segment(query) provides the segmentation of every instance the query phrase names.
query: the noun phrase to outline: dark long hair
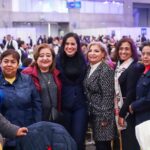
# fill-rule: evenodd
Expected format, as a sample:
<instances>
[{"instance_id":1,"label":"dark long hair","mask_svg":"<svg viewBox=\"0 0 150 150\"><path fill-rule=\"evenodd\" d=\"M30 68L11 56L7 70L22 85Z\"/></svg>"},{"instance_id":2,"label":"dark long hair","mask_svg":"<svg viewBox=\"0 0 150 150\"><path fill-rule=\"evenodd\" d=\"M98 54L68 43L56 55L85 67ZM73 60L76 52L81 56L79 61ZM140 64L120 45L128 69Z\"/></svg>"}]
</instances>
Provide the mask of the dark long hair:
<instances>
[{"instance_id":1,"label":"dark long hair","mask_svg":"<svg viewBox=\"0 0 150 150\"><path fill-rule=\"evenodd\" d=\"M81 49L80 45L80 41L79 37L76 33L70 32L66 34L63 38L63 39L61 47L61 51L65 52L64 51L64 48L67 40L68 38L73 37L75 40L77 44L77 52L82 51L79 49Z\"/></svg>"},{"instance_id":2,"label":"dark long hair","mask_svg":"<svg viewBox=\"0 0 150 150\"><path fill-rule=\"evenodd\" d=\"M119 60L119 53L120 45L121 47L122 43L127 42L130 44L132 55L132 59L133 57L134 61L138 61L138 57L136 45L135 45L134 41L130 38L124 37L126 38L123 38L117 43L116 50L117 59Z\"/></svg>"},{"instance_id":3,"label":"dark long hair","mask_svg":"<svg viewBox=\"0 0 150 150\"><path fill-rule=\"evenodd\" d=\"M85 61L84 57L81 51L81 48L79 36L75 33L71 32L70 32L66 34L63 38L62 44L60 48L60 57L62 66L64 66L65 60L66 56L67 58L65 51L64 50L66 42L68 38L73 37L75 40L77 44L77 51L75 55L76 55L76 58L77 56L80 60L79 61L81 60L80 57Z\"/></svg>"}]
</instances>

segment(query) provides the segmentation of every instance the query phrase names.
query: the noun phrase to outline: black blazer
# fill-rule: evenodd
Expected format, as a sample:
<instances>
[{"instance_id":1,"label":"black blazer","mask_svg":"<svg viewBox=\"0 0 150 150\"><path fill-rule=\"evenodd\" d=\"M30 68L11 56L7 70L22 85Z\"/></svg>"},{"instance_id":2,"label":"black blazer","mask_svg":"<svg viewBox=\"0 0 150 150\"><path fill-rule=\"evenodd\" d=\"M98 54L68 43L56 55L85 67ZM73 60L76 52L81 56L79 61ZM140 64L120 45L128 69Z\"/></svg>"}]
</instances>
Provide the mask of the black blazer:
<instances>
[{"instance_id":1,"label":"black blazer","mask_svg":"<svg viewBox=\"0 0 150 150\"><path fill-rule=\"evenodd\" d=\"M129 106L132 102L136 100L136 88L137 82L142 73L144 68L142 64L134 62L121 74L121 76L119 78L119 82L123 98L124 102L124 103L120 111L119 116L124 118L126 115L128 111L129 113Z\"/></svg>"}]
</instances>

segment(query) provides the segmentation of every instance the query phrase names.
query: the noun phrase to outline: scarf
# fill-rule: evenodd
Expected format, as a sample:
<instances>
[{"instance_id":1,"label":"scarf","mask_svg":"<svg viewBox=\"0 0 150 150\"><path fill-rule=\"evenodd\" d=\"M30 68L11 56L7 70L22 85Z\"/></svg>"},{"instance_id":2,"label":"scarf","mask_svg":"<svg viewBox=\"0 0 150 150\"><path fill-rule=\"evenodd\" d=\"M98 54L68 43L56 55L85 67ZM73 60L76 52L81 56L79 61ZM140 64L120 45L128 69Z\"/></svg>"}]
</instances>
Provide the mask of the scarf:
<instances>
[{"instance_id":1,"label":"scarf","mask_svg":"<svg viewBox=\"0 0 150 150\"><path fill-rule=\"evenodd\" d=\"M120 85L118 80L122 73L130 66L133 61L133 58L129 58L129 59L125 61L124 61L121 65L119 61L117 64L117 66L115 72L115 111L116 121L118 129L122 130L125 129L127 128L123 128L119 126L118 122L119 112L123 104L123 99L121 91Z\"/></svg>"}]
</instances>

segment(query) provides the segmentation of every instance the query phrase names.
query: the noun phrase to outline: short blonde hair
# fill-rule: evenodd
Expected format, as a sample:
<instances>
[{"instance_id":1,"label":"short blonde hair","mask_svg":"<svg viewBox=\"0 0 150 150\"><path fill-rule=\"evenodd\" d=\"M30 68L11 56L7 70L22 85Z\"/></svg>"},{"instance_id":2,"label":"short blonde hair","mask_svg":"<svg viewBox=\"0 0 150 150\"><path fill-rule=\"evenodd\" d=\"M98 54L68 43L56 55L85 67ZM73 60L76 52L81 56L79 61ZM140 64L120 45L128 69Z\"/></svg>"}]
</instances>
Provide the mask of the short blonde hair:
<instances>
[{"instance_id":1,"label":"short blonde hair","mask_svg":"<svg viewBox=\"0 0 150 150\"><path fill-rule=\"evenodd\" d=\"M101 42L92 42L88 45L88 49L87 56L91 46L96 45L97 45L104 54L104 56L103 60L110 68L114 69L114 65L109 55L108 54L107 48L106 45Z\"/></svg>"},{"instance_id":2,"label":"short blonde hair","mask_svg":"<svg viewBox=\"0 0 150 150\"><path fill-rule=\"evenodd\" d=\"M97 45L104 54L104 61L110 60L110 58L109 58L106 45L101 42L98 42L94 41L96 42L91 42L88 46L88 50L87 55L89 51L91 47L91 46L96 45Z\"/></svg>"}]
</instances>

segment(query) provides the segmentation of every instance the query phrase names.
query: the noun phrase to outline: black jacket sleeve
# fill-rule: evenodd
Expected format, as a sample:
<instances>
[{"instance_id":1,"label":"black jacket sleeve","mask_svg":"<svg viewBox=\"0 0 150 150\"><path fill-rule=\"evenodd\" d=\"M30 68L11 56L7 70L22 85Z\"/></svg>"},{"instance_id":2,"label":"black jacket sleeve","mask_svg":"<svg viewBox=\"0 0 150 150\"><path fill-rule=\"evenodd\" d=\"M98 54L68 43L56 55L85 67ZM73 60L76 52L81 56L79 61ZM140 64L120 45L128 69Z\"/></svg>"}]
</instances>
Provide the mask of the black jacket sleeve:
<instances>
[{"instance_id":1,"label":"black jacket sleeve","mask_svg":"<svg viewBox=\"0 0 150 150\"><path fill-rule=\"evenodd\" d=\"M127 78L126 81L126 93L123 105L120 111L119 116L125 118L125 117L127 114L128 111L129 113L129 106L136 98L136 88L137 82L139 78L143 71L143 66L139 64L136 63L134 64L129 68L128 67L126 78Z\"/></svg>"}]
</instances>

